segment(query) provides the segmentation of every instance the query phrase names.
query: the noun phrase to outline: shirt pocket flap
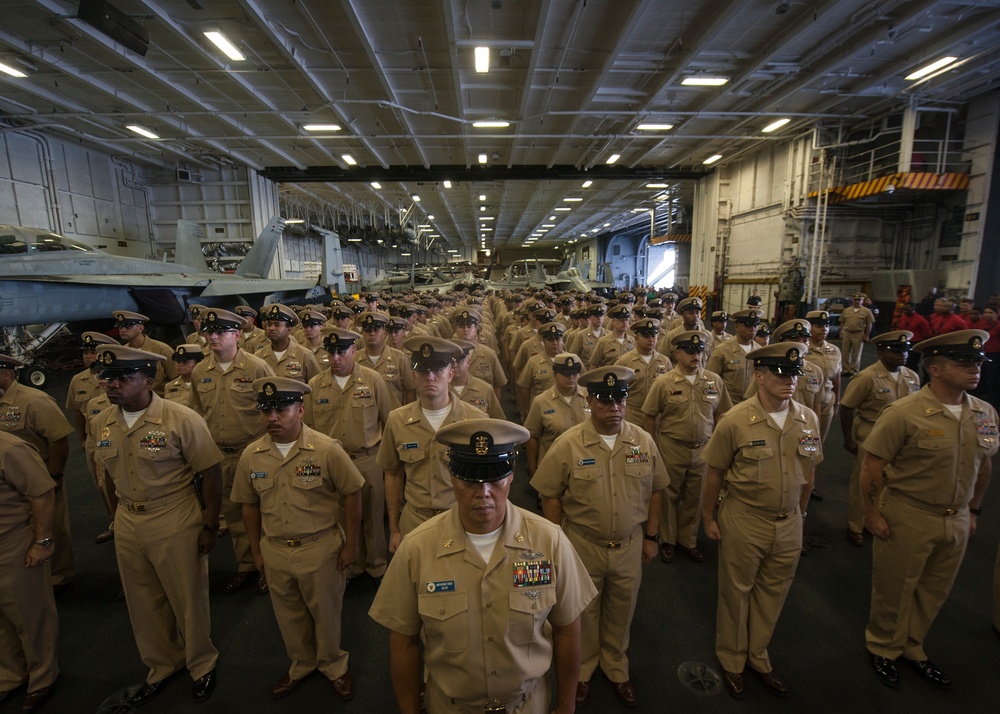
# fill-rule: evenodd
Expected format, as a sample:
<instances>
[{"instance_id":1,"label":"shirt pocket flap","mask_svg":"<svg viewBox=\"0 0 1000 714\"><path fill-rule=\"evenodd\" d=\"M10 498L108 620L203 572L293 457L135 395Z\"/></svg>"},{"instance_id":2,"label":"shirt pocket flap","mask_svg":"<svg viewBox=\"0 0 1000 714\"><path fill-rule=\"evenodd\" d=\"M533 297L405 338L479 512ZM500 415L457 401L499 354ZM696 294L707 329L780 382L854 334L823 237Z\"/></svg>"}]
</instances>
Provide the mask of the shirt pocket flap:
<instances>
[{"instance_id":1,"label":"shirt pocket flap","mask_svg":"<svg viewBox=\"0 0 1000 714\"><path fill-rule=\"evenodd\" d=\"M773 449L768 446L754 446L752 447L747 447L742 450L741 455L745 458L756 461L773 457Z\"/></svg>"},{"instance_id":2,"label":"shirt pocket flap","mask_svg":"<svg viewBox=\"0 0 1000 714\"><path fill-rule=\"evenodd\" d=\"M923 438L917 440L917 444L918 448L936 451L953 447L953 443L950 439L938 438Z\"/></svg>"},{"instance_id":3,"label":"shirt pocket flap","mask_svg":"<svg viewBox=\"0 0 1000 714\"><path fill-rule=\"evenodd\" d=\"M418 596L418 611L421 616L432 620L445 621L468 611L468 597L466 592L444 592Z\"/></svg>"},{"instance_id":4,"label":"shirt pocket flap","mask_svg":"<svg viewBox=\"0 0 1000 714\"><path fill-rule=\"evenodd\" d=\"M587 481L599 478L602 474L602 470L598 465L594 464L595 465L577 466L572 469L572 478Z\"/></svg>"},{"instance_id":5,"label":"shirt pocket flap","mask_svg":"<svg viewBox=\"0 0 1000 714\"><path fill-rule=\"evenodd\" d=\"M424 449L416 448L403 448L399 447L398 452L400 461L406 463L413 464L424 460L426 456L426 453Z\"/></svg>"}]
</instances>

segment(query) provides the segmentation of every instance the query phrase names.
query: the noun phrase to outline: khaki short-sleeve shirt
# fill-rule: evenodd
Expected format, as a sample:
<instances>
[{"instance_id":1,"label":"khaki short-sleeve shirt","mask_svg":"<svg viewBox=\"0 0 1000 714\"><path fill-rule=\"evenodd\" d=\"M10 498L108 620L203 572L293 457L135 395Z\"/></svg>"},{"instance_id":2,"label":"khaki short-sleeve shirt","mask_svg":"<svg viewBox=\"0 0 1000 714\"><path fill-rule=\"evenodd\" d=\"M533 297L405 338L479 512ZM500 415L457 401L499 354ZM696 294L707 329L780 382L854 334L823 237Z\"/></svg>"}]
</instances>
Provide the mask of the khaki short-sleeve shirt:
<instances>
[{"instance_id":1,"label":"khaki short-sleeve shirt","mask_svg":"<svg viewBox=\"0 0 1000 714\"><path fill-rule=\"evenodd\" d=\"M655 380L671 371L672 364L670 359L654 350L648 362L634 349L619 357L613 364L632 369L636 376L628 383L628 398L626 404L626 410L627 418L633 423L641 426L643 422L642 408L646 398Z\"/></svg>"},{"instance_id":2,"label":"khaki short-sleeve shirt","mask_svg":"<svg viewBox=\"0 0 1000 714\"><path fill-rule=\"evenodd\" d=\"M954 417L925 385L918 392L895 401L883 410L864 444L865 450L876 457L890 462L886 470L888 493L898 492L931 506L943 508L963 508L969 503L980 468L998 450L998 424L996 411L990 404L966 394L960 420Z\"/></svg>"},{"instance_id":3,"label":"khaki short-sleeve shirt","mask_svg":"<svg viewBox=\"0 0 1000 714\"><path fill-rule=\"evenodd\" d=\"M0 397L0 429L33 445L47 464L49 456L49 444L67 437L75 431L66 418L63 411L52 398L40 390L22 385L15 381Z\"/></svg>"},{"instance_id":4,"label":"khaki short-sleeve shirt","mask_svg":"<svg viewBox=\"0 0 1000 714\"><path fill-rule=\"evenodd\" d=\"M223 372L213 352L195 367L191 375L192 381L191 407L205 418L218 445L229 446L245 444L263 434L265 427L256 408L257 396L252 387L253 380L261 377L274 376L274 372L266 362L239 349L227 372Z\"/></svg>"},{"instance_id":5,"label":"khaki short-sleeve shirt","mask_svg":"<svg viewBox=\"0 0 1000 714\"><path fill-rule=\"evenodd\" d=\"M641 408L642 414L658 418L658 433L668 438L687 443L705 443L711 435L717 415L721 416L730 410L732 403L725 385L717 374L704 369L696 374L692 384L680 369L676 368L655 380Z\"/></svg>"},{"instance_id":6,"label":"khaki short-sleeve shirt","mask_svg":"<svg viewBox=\"0 0 1000 714\"><path fill-rule=\"evenodd\" d=\"M270 344L257 352L257 356L268 364L276 376L288 377L306 383L320 372L320 367L318 362L310 349L291 339L287 348L279 360L275 354L273 348Z\"/></svg>"},{"instance_id":7,"label":"khaki short-sleeve shirt","mask_svg":"<svg viewBox=\"0 0 1000 714\"><path fill-rule=\"evenodd\" d=\"M855 375L850 381L841 399L841 406L855 410L852 429L856 441L863 443L882 410L892 402L920 390L919 376L912 370L903 366L899 367L897 379L893 379L888 371L881 362L876 362Z\"/></svg>"},{"instance_id":8,"label":"khaki short-sleeve shirt","mask_svg":"<svg viewBox=\"0 0 1000 714\"><path fill-rule=\"evenodd\" d=\"M511 701L550 671L554 649L548 622L560 627L574 622L597 594L590 577L561 528L508 502L502 533L487 564L470 545L456 507L420 525L403 539L389 566L369 612L372 619L393 631L412 636L423 631L424 661L430 676L448 697L480 711L489 700Z\"/></svg>"},{"instance_id":9,"label":"khaki short-sleeve shirt","mask_svg":"<svg viewBox=\"0 0 1000 714\"><path fill-rule=\"evenodd\" d=\"M705 363L706 369L719 375L724 383L734 403L741 402L746 391L753 378L754 368L751 360L746 359L749 350L744 350L738 339L734 338L716 344L710 356ZM753 349L756 345L752 344L749 349Z\"/></svg>"},{"instance_id":10,"label":"khaki short-sleeve shirt","mask_svg":"<svg viewBox=\"0 0 1000 714\"><path fill-rule=\"evenodd\" d=\"M373 364L365 348L355 350L355 362L375 370L381 376L400 405L405 404L405 393L415 391L415 384L413 374L409 363L409 359L405 353L386 344L382 352Z\"/></svg>"},{"instance_id":11,"label":"khaki short-sleeve shirt","mask_svg":"<svg viewBox=\"0 0 1000 714\"><path fill-rule=\"evenodd\" d=\"M222 462L223 455L216 445L204 419L190 408L164 400L154 393L150 403L130 428L126 423L120 406L114 405L94 416L91 428L95 465L113 479L119 499L129 503L139 503L174 495L192 487L194 475Z\"/></svg>"},{"instance_id":12,"label":"khaki short-sleeve shirt","mask_svg":"<svg viewBox=\"0 0 1000 714\"><path fill-rule=\"evenodd\" d=\"M808 482L810 471L822 461L822 448L817 415L812 411L791 400L783 429L768 415L758 397L754 396L731 409L717 425L703 453L703 459L707 464L724 472L727 496L755 508L774 513L791 512L799 503L802 490Z\"/></svg>"},{"instance_id":13,"label":"khaki short-sleeve shirt","mask_svg":"<svg viewBox=\"0 0 1000 714\"><path fill-rule=\"evenodd\" d=\"M531 398L554 386L553 360L543 352L531 357L520 372L516 382L518 387L529 390Z\"/></svg>"},{"instance_id":14,"label":"khaki short-sleeve shirt","mask_svg":"<svg viewBox=\"0 0 1000 714\"><path fill-rule=\"evenodd\" d=\"M490 385L471 375L460 394L453 383L451 390L463 402L486 413L489 417L497 419L505 419L506 417L493 389Z\"/></svg>"},{"instance_id":15,"label":"khaki short-sleeve shirt","mask_svg":"<svg viewBox=\"0 0 1000 714\"><path fill-rule=\"evenodd\" d=\"M100 381L92 371L88 368L77 373L71 380L67 393L65 404L66 409L73 410L85 415L86 403L101 391Z\"/></svg>"},{"instance_id":16,"label":"khaki short-sleeve shirt","mask_svg":"<svg viewBox=\"0 0 1000 714\"><path fill-rule=\"evenodd\" d=\"M338 440L348 453L353 453L376 446L382 438L382 428L391 412L400 405L380 375L372 369L355 363L352 372L342 389L335 376L328 368L308 382L312 392L305 396L305 423L320 432Z\"/></svg>"},{"instance_id":17,"label":"khaki short-sleeve shirt","mask_svg":"<svg viewBox=\"0 0 1000 714\"><path fill-rule=\"evenodd\" d=\"M569 403L553 388L538 395L532 400L529 412L524 422L524 426L532 436L539 440L539 451L536 463L540 463L557 437L572 427L590 418L590 410L587 405L587 390L578 386L577 392L569 398Z\"/></svg>"},{"instance_id":18,"label":"khaki short-sleeve shirt","mask_svg":"<svg viewBox=\"0 0 1000 714\"><path fill-rule=\"evenodd\" d=\"M20 528L27 526L31 520L30 509L30 499L43 495L57 487L56 483L49 475L45 464L41 459L36 449L19 438L0 431L0 539Z\"/></svg>"},{"instance_id":19,"label":"khaki short-sleeve shirt","mask_svg":"<svg viewBox=\"0 0 1000 714\"><path fill-rule=\"evenodd\" d=\"M503 370L496 352L488 346L481 344L477 344L471 355L469 371L470 375L482 380L493 387L501 388L507 384L508 380Z\"/></svg>"},{"instance_id":20,"label":"khaki short-sleeve shirt","mask_svg":"<svg viewBox=\"0 0 1000 714\"><path fill-rule=\"evenodd\" d=\"M589 361L590 370L600 367L615 364L619 357L635 348L635 339L627 331L620 342L612 333L604 334L595 345Z\"/></svg>"},{"instance_id":21,"label":"khaki short-sleeve shirt","mask_svg":"<svg viewBox=\"0 0 1000 714\"><path fill-rule=\"evenodd\" d=\"M234 502L260 505L263 535L283 539L295 539L315 534L338 525L339 496L352 494L364 485L364 479L344 450L334 439L304 425L298 439L284 457L268 434L248 445L239 461L230 498Z\"/></svg>"},{"instance_id":22,"label":"khaki short-sleeve shirt","mask_svg":"<svg viewBox=\"0 0 1000 714\"><path fill-rule=\"evenodd\" d=\"M650 495L666 487L670 479L651 435L625 420L611 450L596 431L591 418L570 429L557 439L539 465L530 483L542 496L561 500L564 518L602 540L622 539L631 535L639 525L647 520Z\"/></svg>"}]
</instances>

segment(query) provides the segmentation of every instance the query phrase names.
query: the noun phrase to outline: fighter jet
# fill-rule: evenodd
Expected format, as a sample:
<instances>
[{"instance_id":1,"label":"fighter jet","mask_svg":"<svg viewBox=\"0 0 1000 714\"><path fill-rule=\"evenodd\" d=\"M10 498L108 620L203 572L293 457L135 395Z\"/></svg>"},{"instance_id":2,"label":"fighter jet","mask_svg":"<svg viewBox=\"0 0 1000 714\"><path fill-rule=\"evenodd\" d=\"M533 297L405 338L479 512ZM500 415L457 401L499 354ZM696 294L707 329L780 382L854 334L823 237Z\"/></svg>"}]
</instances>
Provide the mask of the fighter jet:
<instances>
[{"instance_id":1,"label":"fighter jet","mask_svg":"<svg viewBox=\"0 0 1000 714\"><path fill-rule=\"evenodd\" d=\"M329 293L314 280L267 278L284 229L284 219L273 217L233 274L218 273L208 270L196 236L179 226L175 256L179 262L170 263L117 256L49 231L18 226L0 226L0 325L6 352L31 363L36 352L68 323L107 318L118 308L146 313L156 324L180 324L186 319L186 307L190 302L227 307L248 303L255 306L276 301L298 302L321 300ZM46 379L43 371L24 370L36 387Z\"/></svg>"}]
</instances>

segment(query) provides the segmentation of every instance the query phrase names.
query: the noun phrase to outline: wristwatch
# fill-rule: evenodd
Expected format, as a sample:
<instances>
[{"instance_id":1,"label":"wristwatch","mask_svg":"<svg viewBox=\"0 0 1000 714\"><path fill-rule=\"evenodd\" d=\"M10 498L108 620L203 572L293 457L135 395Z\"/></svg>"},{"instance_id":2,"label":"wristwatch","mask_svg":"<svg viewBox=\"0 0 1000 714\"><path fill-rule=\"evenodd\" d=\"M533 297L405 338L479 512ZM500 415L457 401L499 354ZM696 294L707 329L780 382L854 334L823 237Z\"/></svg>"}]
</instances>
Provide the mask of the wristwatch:
<instances>
[{"instance_id":1,"label":"wristwatch","mask_svg":"<svg viewBox=\"0 0 1000 714\"><path fill-rule=\"evenodd\" d=\"M220 523L216 522L217 523L206 523L203 525L203 529L208 532L213 534L217 534L220 529Z\"/></svg>"},{"instance_id":2,"label":"wristwatch","mask_svg":"<svg viewBox=\"0 0 1000 714\"><path fill-rule=\"evenodd\" d=\"M643 536L645 540L646 540L654 542L658 542L658 535L656 534L652 535L643 533L645 534Z\"/></svg>"},{"instance_id":3,"label":"wristwatch","mask_svg":"<svg viewBox=\"0 0 1000 714\"><path fill-rule=\"evenodd\" d=\"M53 545L53 540L50 536L36 541L33 543L42 547L49 547Z\"/></svg>"}]
</instances>

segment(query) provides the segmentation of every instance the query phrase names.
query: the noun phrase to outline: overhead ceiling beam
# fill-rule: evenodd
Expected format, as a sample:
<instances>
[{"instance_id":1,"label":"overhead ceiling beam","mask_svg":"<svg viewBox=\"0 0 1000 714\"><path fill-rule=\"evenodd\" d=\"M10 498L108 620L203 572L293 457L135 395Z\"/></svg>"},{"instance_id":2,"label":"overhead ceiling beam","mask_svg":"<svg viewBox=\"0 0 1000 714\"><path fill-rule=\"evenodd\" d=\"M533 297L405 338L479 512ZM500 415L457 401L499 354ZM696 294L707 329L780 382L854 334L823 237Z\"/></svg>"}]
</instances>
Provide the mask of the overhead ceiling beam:
<instances>
[{"instance_id":1,"label":"overhead ceiling beam","mask_svg":"<svg viewBox=\"0 0 1000 714\"><path fill-rule=\"evenodd\" d=\"M468 182L529 180L537 181L590 179L595 180L608 180L697 179L709 174L712 170L671 168L648 166L600 166L587 170L573 165L522 165L509 168L492 166L467 168L463 165L442 165L427 167L415 167L398 165L386 168L376 167L352 167L349 171L336 166L309 167L303 170L292 167L268 167L259 172L261 176L274 181L307 183L322 182L344 183L351 182L439 182L450 179L453 183Z\"/></svg>"}]
</instances>

